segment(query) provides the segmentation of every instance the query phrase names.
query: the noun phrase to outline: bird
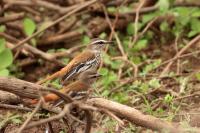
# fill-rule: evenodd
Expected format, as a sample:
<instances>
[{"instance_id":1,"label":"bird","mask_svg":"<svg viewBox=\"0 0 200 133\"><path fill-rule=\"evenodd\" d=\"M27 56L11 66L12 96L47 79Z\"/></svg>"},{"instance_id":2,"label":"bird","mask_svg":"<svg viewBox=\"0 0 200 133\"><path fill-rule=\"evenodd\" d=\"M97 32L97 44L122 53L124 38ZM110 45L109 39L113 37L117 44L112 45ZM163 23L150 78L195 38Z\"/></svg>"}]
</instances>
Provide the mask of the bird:
<instances>
[{"instance_id":1,"label":"bird","mask_svg":"<svg viewBox=\"0 0 200 133\"><path fill-rule=\"evenodd\" d=\"M38 84L42 84L47 81L50 80L52 80L59 77L61 80L62 85L66 85L68 80L72 79L81 73L85 71L90 70L97 71L98 67L100 66L101 58L101 53L104 48L107 44L114 44L114 42L112 41L108 41L101 39L93 39L91 42L84 51L76 56L63 68L57 72L49 76L44 79L36 83Z\"/></svg>"},{"instance_id":2,"label":"bird","mask_svg":"<svg viewBox=\"0 0 200 133\"><path fill-rule=\"evenodd\" d=\"M85 72L84 72L79 75L77 80L71 83L66 86L65 86L61 89L59 91L64 94L68 94L73 97L74 97L80 93L84 94L85 95L89 89L90 89L92 84L100 77L102 76L100 74L93 71L87 71ZM56 101L60 99L60 97L53 93L50 93L48 94L43 97L45 101L45 102ZM31 104L36 104L38 101L38 99L33 99L31 102Z\"/></svg>"}]
</instances>

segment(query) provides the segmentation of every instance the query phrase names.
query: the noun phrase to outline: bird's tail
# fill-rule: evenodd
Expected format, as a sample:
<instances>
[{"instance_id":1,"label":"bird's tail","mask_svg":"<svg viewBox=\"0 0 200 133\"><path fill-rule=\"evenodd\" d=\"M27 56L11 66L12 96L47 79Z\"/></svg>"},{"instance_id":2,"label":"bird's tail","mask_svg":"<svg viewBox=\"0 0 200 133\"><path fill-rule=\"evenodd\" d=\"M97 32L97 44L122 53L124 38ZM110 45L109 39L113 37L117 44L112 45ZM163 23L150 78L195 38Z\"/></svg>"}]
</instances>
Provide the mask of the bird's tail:
<instances>
[{"instance_id":1,"label":"bird's tail","mask_svg":"<svg viewBox=\"0 0 200 133\"><path fill-rule=\"evenodd\" d=\"M44 96L43 97L45 102L55 101L59 99L59 98L60 97L55 94L52 93L48 94ZM38 99L34 99L33 100L32 99L30 103L32 104L35 104L39 102L39 100Z\"/></svg>"},{"instance_id":2,"label":"bird's tail","mask_svg":"<svg viewBox=\"0 0 200 133\"><path fill-rule=\"evenodd\" d=\"M59 99L60 99L60 97L53 93L50 93L44 96L43 97L45 102L56 101ZM63 87L63 88L59 90L60 92L64 94L64 93L68 93L70 90L64 86ZM34 104L38 103L39 100L38 99L34 99L33 100L32 99L30 103L32 104Z\"/></svg>"}]
</instances>

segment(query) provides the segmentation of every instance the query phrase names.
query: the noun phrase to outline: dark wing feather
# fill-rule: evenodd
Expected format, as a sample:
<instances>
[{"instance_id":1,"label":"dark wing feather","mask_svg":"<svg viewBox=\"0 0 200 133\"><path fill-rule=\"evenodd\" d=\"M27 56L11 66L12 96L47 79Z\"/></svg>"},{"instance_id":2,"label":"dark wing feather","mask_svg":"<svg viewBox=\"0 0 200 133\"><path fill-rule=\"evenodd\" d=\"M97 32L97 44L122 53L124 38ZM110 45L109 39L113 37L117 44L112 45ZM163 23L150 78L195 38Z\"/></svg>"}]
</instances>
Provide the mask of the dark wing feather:
<instances>
[{"instance_id":1,"label":"dark wing feather","mask_svg":"<svg viewBox=\"0 0 200 133\"><path fill-rule=\"evenodd\" d=\"M88 69L92 66L89 66L92 64L87 64L87 62L88 62L95 59L95 54L91 51L86 51L82 53L77 56L71 61L70 62L67 66L62 69L62 72L63 70L65 75L63 75L62 79L63 83L64 83L72 77L79 73L80 73L82 68L85 67Z\"/></svg>"}]
</instances>

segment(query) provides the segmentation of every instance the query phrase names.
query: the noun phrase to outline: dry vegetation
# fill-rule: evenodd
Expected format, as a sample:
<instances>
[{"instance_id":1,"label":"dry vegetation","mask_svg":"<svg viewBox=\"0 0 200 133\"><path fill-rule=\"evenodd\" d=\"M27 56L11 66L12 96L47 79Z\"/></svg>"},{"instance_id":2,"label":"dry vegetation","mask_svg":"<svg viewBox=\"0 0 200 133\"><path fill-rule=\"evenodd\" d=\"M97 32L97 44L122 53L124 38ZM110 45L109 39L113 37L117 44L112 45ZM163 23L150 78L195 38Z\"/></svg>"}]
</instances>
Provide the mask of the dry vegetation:
<instances>
[{"instance_id":1,"label":"dry vegetation","mask_svg":"<svg viewBox=\"0 0 200 133\"><path fill-rule=\"evenodd\" d=\"M47 129L52 133L78 132L93 133L116 132L128 133L131 132L151 132L155 131L162 132L200 132L199 112L200 88L200 17L200 2L196 0L110 0L2 0L0 3L0 77L0 111L0 132L4 133L21 132L33 133L35 132L42 133ZM64 67L72 58L82 51L93 38L99 38L115 41L115 45L110 45L103 54L103 63L98 71L102 76L92 87L92 94L85 100L81 101L73 99L66 94L63 94L58 91L61 87L59 79L49 82L44 85L37 85L36 82ZM54 93L64 100L66 104L62 107L55 107L50 103L45 103L40 96L49 92ZM29 100L35 98L40 98L38 105L30 105Z\"/></svg>"}]
</instances>

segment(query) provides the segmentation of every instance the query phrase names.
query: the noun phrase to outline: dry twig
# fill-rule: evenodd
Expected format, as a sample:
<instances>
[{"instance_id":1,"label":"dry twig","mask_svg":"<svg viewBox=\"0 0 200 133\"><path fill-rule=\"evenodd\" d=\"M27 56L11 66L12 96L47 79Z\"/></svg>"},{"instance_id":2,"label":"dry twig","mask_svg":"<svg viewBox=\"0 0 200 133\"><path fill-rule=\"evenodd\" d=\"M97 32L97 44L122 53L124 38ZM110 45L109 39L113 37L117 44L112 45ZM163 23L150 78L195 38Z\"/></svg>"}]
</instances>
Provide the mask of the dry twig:
<instances>
[{"instance_id":1,"label":"dry twig","mask_svg":"<svg viewBox=\"0 0 200 133\"><path fill-rule=\"evenodd\" d=\"M160 75L160 77L162 77L167 73L171 66L174 62L175 60L179 58L179 56L180 56L194 44L198 41L200 40L200 34L193 39L184 47L177 53L167 65L163 70Z\"/></svg>"},{"instance_id":2,"label":"dry twig","mask_svg":"<svg viewBox=\"0 0 200 133\"><path fill-rule=\"evenodd\" d=\"M22 132L26 127L29 122L30 122L34 115L40 108L42 104L42 99L40 99L40 100L36 107L33 111L28 117L21 127L19 129L17 132L18 133L22 133Z\"/></svg>"},{"instance_id":3,"label":"dry twig","mask_svg":"<svg viewBox=\"0 0 200 133\"><path fill-rule=\"evenodd\" d=\"M185 130L178 126L174 126L174 123L170 123L159 119L153 116L147 115L142 114L141 112L135 109L128 106L124 105L108 100L101 98L92 98L87 100L86 104L85 104L78 102L73 102L73 105L80 108L84 110L87 110L98 111L98 108L103 108L110 111L110 112L115 113L116 116L121 117L130 121L137 125L145 127L150 129L159 131L166 130L167 130L171 132L185 132L183 131ZM35 88L45 88L43 86L16 79L12 79L4 77L0 77L0 89L6 91L10 92L11 90L13 93L21 95L22 89L24 88L20 86L29 85L31 86L27 86L26 90L30 90L26 93L30 93L33 92ZM28 128L44 123L49 122L53 120L63 118L63 117L66 113L68 109L62 111L62 113L57 116L52 117L35 123L29 125L25 127ZM16 91L15 89L16 89L21 92L20 93ZM38 92L35 94L39 96ZM72 104L71 102L70 104L66 104L68 105ZM14 89L15 91L12 91ZM95 106L90 106L93 105Z\"/></svg>"},{"instance_id":4,"label":"dry twig","mask_svg":"<svg viewBox=\"0 0 200 133\"><path fill-rule=\"evenodd\" d=\"M134 38L133 36L132 41L129 45L129 49L130 48L136 43L138 36L138 28L139 14L141 9L145 2L145 0L141 0L141 4L140 2L136 10L136 13L134 25Z\"/></svg>"},{"instance_id":5,"label":"dry twig","mask_svg":"<svg viewBox=\"0 0 200 133\"><path fill-rule=\"evenodd\" d=\"M53 26L61 21L62 21L73 14L92 4L96 2L98 0L92 0L87 2L86 2L77 8L76 8L65 15L61 17L55 21L51 24L41 30L38 31L32 34L32 35L21 41L13 48L13 50L16 49L21 46L25 43L33 38L44 31Z\"/></svg>"},{"instance_id":6,"label":"dry twig","mask_svg":"<svg viewBox=\"0 0 200 133\"><path fill-rule=\"evenodd\" d=\"M15 13L17 14L7 15L9 16L0 17L0 24L1 24L14 21L17 20L21 19L26 15L23 13Z\"/></svg>"}]
</instances>

